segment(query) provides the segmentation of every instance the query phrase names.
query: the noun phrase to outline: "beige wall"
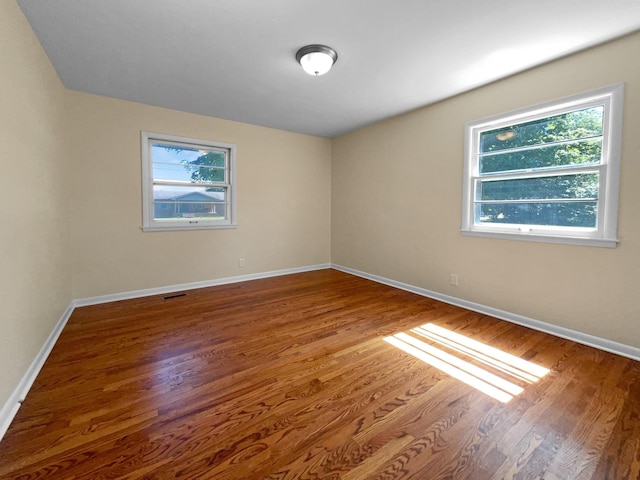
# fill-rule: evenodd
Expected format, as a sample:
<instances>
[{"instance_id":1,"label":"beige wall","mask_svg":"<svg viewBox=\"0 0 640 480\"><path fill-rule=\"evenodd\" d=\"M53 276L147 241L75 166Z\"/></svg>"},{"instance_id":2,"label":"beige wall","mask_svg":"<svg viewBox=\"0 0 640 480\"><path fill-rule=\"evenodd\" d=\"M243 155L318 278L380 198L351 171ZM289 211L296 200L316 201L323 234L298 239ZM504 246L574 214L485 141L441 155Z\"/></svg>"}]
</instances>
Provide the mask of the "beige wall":
<instances>
[{"instance_id":1,"label":"beige wall","mask_svg":"<svg viewBox=\"0 0 640 480\"><path fill-rule=\"evenodd\" d=\"M64 88L18 6L14 1L0 1L0 162L0 251L2 256L0 276L0 408L4 404L72 299L71 290L68 204L69 170L64 152L65 134Z\"/></svg>"},{"instance_id":2,"label":"beige wall","mask_svg":"<svg viewBox=\"0 0 640 480\"><path fill-rule=\"evenodd\" d=\"M640 195L640 140L640 34L635 34L442 102L337 138L333 143L332 218L332 261L338 264L582 332L640 347L640 223L639 219ZM619 247L612 249L465 237L460 236L463 156L463 134L465 122L618 82L626 82L621 193L619 223ZM449 273L459 274L460 286L449 285Z\"/></svg>"},{"instance_id":3,"label":"beige wall","mask_svg":"<svg viewBox=\"0 0 640 480\"><path fill-rule=\"evenodd\" d=\"M75 92L68 92L71 131L72 193L71 207L73 262L73 298L80 298L313 265L330 262L331 142L326 139L202 116ZM184 232L142 232L140 130L219 141L237 145L237 174L238 228ZM246 259L246 267L239 268L238 258Z\"/></svg>"}]
</instances>

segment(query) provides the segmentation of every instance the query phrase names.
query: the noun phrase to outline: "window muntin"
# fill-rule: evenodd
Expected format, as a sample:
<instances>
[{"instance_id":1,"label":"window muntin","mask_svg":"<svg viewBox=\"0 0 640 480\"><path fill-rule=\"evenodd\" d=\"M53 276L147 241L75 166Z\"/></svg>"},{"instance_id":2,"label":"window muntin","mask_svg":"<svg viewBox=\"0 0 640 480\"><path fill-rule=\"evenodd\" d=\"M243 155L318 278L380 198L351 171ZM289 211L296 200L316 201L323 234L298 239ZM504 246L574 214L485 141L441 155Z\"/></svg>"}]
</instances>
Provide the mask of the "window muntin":
<instances>
[{"instance_id":1,"label":"window muntin","mask_svg":"<svg viewBox=\"0 0 640 480\"><path fill-rule=\"evenodd\" d=\"M622 84L505 115L468 123L465 130L465 169L462 230L463 235L489 236L567 243L589 244L613 247L616 243L619 164L622 118Z\"/></svg>"},{"instance_id":2,"label":"window muntin","mask_svg":"<svg viewBox=\"0 0 640 480\"><path fill-rule=\"evenodd\" d=\"M143 231L162 230L175 230L217 228L229 228L235 226L234 176L235 150L234 145L145 132L142 133L143 181Z\"/></svg>"}]
</instances>

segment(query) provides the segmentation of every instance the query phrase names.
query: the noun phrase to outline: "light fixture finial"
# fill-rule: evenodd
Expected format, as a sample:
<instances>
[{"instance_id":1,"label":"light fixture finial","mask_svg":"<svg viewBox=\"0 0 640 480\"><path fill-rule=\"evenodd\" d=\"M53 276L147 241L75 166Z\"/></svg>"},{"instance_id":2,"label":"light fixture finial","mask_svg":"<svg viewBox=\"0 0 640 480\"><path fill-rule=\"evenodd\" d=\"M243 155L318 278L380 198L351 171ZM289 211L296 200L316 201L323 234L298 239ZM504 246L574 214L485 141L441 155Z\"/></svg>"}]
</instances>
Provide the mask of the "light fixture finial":
<instances>
[{"instance_id":1,"label":"light fixture finial","mask_svg":"<svg viewBox=\"0 0 640 480\"><path fill-rule=\"evenodd\" d=\"M308 74L317 76L322 75L328 72L337 60L338 56L335 50L327 46L323 45L314 44L301 47L296 54L296 59Z\"/></svg>"}]
</instances>

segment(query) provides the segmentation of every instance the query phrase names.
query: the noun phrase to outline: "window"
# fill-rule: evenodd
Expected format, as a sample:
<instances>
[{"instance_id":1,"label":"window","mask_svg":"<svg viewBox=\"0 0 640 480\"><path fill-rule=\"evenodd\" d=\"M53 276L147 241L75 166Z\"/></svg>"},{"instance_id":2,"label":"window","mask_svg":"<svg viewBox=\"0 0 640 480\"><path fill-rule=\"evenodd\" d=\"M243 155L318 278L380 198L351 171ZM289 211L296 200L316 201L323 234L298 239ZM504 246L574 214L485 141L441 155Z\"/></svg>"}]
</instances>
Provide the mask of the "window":
<instances>
[{"instance_id":1,"label":"window","mask_svg":"<svg viewBox=\"0 0 640 480\"><path fill-rule=\"evenodd\" d=\"M235 176L235 145L146 132L141 133L143 184L143 231L231 228L236 227L234 178Z\"/></svg>"},{"instance_id":2,"label":"window","mask_svg":"<svg viewBox=\"0 0 640 480\"><path fill-rule=\"evenodd\" d=\"M613 247L617 244L617 219L622 119L623 84L613 86L506 114L468 123L465 128L465 167L464 171L462 235L481 236Z\"/></svg>"}]
</instances>

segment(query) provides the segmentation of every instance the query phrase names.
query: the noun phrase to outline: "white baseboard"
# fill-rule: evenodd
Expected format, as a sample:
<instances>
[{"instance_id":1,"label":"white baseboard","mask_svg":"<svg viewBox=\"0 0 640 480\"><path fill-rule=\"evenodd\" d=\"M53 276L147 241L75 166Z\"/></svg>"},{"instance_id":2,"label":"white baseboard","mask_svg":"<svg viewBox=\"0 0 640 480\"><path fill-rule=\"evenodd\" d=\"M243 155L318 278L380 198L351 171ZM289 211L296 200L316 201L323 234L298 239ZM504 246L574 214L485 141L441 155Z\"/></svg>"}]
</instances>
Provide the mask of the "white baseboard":
<instances>
[{"instance_id":1,"label":"white baseboard","mask_svg":"<svg viewBox=\"0 0 640 480\"><path fill-rule=\"evenodd\" d=\"M271 271L224 278L162 287L125 292L114 294L78 299L74 301L74 306L78 307L98 304L162 294L207 287L242 282L252 280L267 278L331 268L331 264L320 264L316 265Z\"/></svg>"},{"instance_id":2,"label":"white baseboard","mask_svg":"<svg viewBox=\"0 0 640 480\"><path fill-rule=\"evenodd\" d=\"M562 327L520 315L479 304L415 286L339 265L332 264L331 268L420 295L510 322L566 339L635 360L640 361L640 348L638 348Z\"/></svg>"},{"instance_id":3,"label":"white baseboard","mask_svg":"<svg viewBox=\"0 0 640 480\"><path fill-rule=\"evenodd\" d=\"M52 350L74 309L74 305L72 301L56 324L40 350L21 379L16 387L0 410L0 442L3 437L25 398L45 362Z\"/></svg>"}]
</instances>

